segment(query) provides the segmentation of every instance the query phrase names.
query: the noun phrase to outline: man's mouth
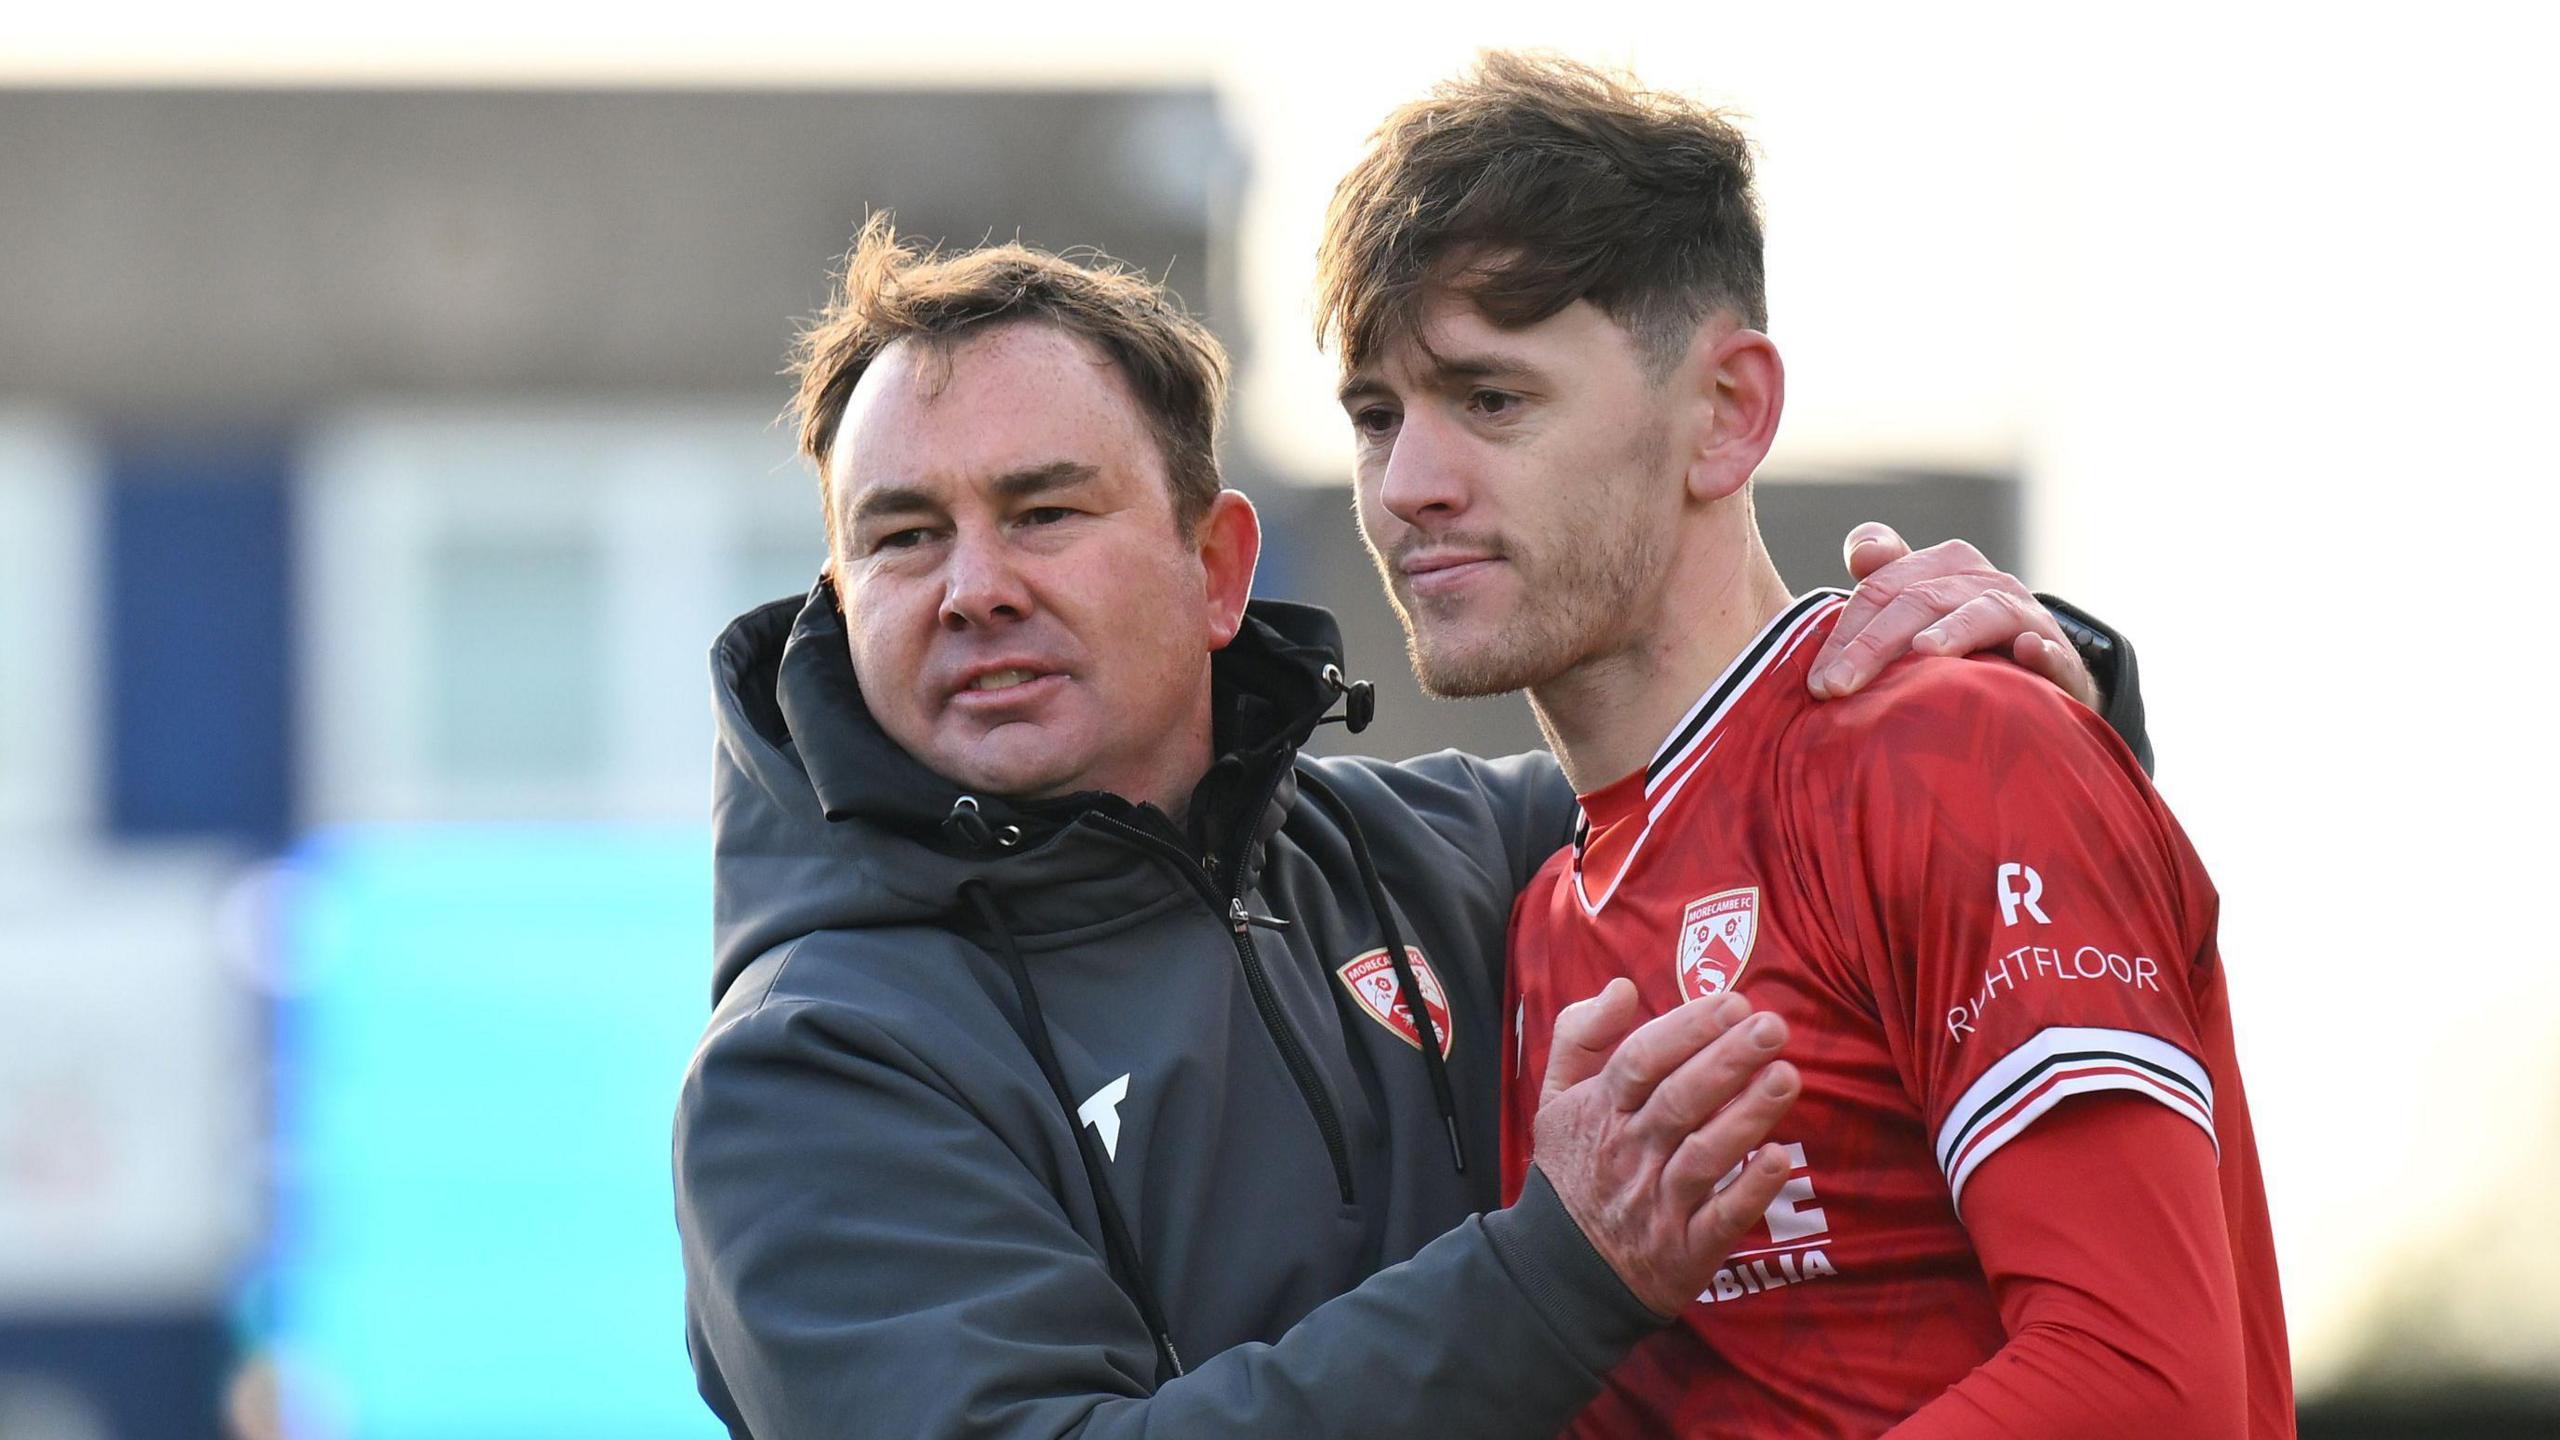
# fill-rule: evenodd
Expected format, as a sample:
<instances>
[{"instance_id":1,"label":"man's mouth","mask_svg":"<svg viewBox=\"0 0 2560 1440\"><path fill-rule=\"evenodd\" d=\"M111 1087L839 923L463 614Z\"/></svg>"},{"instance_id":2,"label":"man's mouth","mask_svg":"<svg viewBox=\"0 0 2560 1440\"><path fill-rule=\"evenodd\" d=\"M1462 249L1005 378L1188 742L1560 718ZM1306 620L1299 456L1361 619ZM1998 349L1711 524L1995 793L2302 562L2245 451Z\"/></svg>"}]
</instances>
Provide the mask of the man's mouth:
<instances>
[{"instance_id":1,"label":"man's mouth","mask_svg":"<svg viewBox=\"0 0 2560 1440\"><path fill-rule=\"evenodd\" d=\"M948 701L966 711L990 714L1044 701L1067 682L1063 672L1035 664L1002 664L965 670L955 679Z\"/></svg>"},{"instance_id":2,"label":"man's mouth","mask_svg":"<svg viewBox=\"0 0 2560 1440\"><path fill-rule=\"evenodd\" d=\"M1439 551L1412 555L1401 561L1399 567L1406 588L1415 595L1442 596L1461 590L1473 581L1493 573L1505 561L1499 554L1483 551Z\"/></svg>"}]
</instances>

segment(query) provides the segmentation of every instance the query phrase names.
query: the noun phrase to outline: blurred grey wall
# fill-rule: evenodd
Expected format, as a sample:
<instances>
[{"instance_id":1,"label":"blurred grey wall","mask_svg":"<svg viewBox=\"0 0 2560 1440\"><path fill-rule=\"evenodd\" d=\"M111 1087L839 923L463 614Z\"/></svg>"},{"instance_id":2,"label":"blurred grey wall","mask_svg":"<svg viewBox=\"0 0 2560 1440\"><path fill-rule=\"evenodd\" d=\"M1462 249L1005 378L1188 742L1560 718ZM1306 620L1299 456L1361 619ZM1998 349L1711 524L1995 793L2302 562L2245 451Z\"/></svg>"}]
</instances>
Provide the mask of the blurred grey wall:
<instances>
[{"instance_id":1,"label":"blurred grey wall","mask_svg":"<svg viewBox=\"0 0 2560 1440\"><path fill-rule=\"evenodd\" d=\"M1232 283L1212 245L1239 184L1240 164L1207 91L647 92L0 90L0 250L12 274L0 291L0 391L125 421L273 419L349 394L452 396L664 393L773 394L792 319L822 304L828 271L868 208L893 208L906 231L955 244L1016 237L1051 248L1096 247L1172 282L1216 324L1232 313Z\"/></svg>"}]
</instances>

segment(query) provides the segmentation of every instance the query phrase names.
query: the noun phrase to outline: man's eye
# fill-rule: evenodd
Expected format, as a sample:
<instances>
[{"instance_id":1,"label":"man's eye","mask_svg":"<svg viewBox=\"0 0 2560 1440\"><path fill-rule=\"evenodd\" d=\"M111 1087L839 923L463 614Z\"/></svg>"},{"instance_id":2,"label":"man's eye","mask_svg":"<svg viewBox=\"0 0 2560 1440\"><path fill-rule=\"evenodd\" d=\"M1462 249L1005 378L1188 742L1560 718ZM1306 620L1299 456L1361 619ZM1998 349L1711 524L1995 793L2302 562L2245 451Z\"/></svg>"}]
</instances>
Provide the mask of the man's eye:
<instances>
[{"instance_id":1,"label":"man's eye","mask_svg":"<svg viewBox=\"0 0 2560 1440\"><path fill-rule=\"evenodd\" d=\"M1020 523L1032 525L1044 525L1057 523L1078 513L1068 507L1046 506L1033 508L1022 513L1019 518Z\"/></svg>"},{"instance_id":2,"label":"man's eye","mask_svg":"<svg viewBox=\"0 0 2560 1440\"><path fill-rule=\"evenodd\" d=\"M1516 410L1520 403L1519 397L1501 391L1480 389L1471 393L1469 403L1481 413L1490 416L1500 416Z\"/></svg>"},{"instance_id":3,"label":"man's eye","mask_svg":"<svg viewBox=\"0 0 2560 1440\"><path fill-rule=\"evenodd\" d=\"M1356 431L1365 436L1378 437L1391 432L1397 423L1399 416L1391 408L1380 406L1363 407L1352 414L1352 423Z\"/></svg>"},{"instance_id":4,"label":"man's eye","mask_svg":"<svg viewBox=\"0 0 2560 1440\"><path fill-rule=\"evenodd\" d=\"M913 527L882 535L873 544L874 551L912 548L922 542L928 533L923 528Z\"/></svg>"}]
</instances>

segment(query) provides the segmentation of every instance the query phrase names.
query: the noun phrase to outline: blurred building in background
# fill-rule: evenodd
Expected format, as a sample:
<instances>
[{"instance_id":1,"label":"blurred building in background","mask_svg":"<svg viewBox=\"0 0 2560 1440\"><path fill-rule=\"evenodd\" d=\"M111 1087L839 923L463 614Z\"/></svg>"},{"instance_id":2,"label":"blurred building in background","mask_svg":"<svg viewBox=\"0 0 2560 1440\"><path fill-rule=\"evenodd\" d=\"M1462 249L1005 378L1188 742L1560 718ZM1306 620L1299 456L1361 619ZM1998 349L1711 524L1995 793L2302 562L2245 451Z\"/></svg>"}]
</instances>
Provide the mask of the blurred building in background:
<instances>
[{"instance_id":1,"label":"blurred building in background","mask_svg":"<svg viewBox=\"0 0 2560 1440\"><path fill-rule=\"evenodd\" d=\"M0 92L0 248L18 281L0 293L0 953L0 1436L196 1440L223 1426L359 1437L697 1436L714 1432L685 1366L665 1158L670 1101L707 997L707 645L730 614L812 583L822 551L813 486L777 416L786 343L866 209L891 206L922 237L1101 247L1219 307L1218 241L1238 162L1206 92L1175 89L1031 93Z\"/></svg>"},{"instance_id":2,"label":"blurred building in background","mask_svg":"<svg viewBox=\"0 0 2560 1440\"><path fill-rule=\"evenodd\" d=\"M866 210L887 208L917 237L1096 248L1173 283L1248 366L1256 343L1305 343L1247 333L1235 254L1248 151L1206 87L1029 90L0 90L0 723L0 1438L118 1440L287 1433L333 1440L647 1440L716 1434L686 1369L666 1165L667 1117L708 996L707 645L729 615L812 582L822 553L814 486L778 416L785 349ZM1335 477L1238 441L1226 459L1270 531L1261 589L1340 609L1354 671L1380 682L1380 721L1350 744L1385 754L1537 744L1520 702L1433 703L1415 691ZM2024 490L2017 474L1911 463L1770 478L1759 502L1781 570L1799 586L1839 581L1838 537L1858 519L1887 518L1921 543L1959 533L2023 568ZM2499 1432L2353 1427L2334 1415L2326 1435Z\"/></svg>"}]
</instances>

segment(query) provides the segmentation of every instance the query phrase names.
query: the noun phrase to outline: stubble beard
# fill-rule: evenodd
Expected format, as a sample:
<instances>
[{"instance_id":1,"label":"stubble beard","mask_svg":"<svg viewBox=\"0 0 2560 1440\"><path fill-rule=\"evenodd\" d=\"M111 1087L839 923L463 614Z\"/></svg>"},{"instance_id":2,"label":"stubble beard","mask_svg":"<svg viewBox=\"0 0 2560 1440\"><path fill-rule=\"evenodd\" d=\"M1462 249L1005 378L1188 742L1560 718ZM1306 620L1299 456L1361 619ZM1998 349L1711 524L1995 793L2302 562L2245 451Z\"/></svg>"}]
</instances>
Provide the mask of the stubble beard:
<instances>
[{"instance_id":1,"label":"stubble beard","mask_svg":"<svg viewBox=\"0 0 2560 1440\"><path fill-rule=\"evenodd\" d=\"M1561 676L1604 650L1611 633L1634 617L1646 590L1665 566L1671 538L1665 528L1645 522L1648 507L1638 502L1666 464L1667 428L1658 422L1640 429L1619 457L1616 476L1588 487L1588 510L1562 533L1508 536L1503 549L1520 590L1511 615L1473 622L1491 633L1467 634L1467 622L1433 624L1429 601L1418 604L1398 587L1390 587L1417 680L1426 693L1441 698L1479 698L1530 689Z\"/></svg>"},{"instance_id":2,"label":"stubble beard","mask_svg":"<svg viewBox=\"0 0 2560 1440\"><path fill-rule=\"evenodd\" d=\"M1647 578L1660 569L1667 539L1654 527L1625 523L1624 513L1597 535L1587 530L1570 539L1552 537L1533 546L1513 541L1505 554L1519 586L1519 602L1510 615L1490 623L1490 633L1475 633L1458 617L1435 621L1428 601L1418 605L1400 592L1395 596L1415 674L1425 692L1439 698L1476 698L1529 689L1567 672L1601 648L1609 631L1633 613Z\"/></svg>"}]
</instances>

